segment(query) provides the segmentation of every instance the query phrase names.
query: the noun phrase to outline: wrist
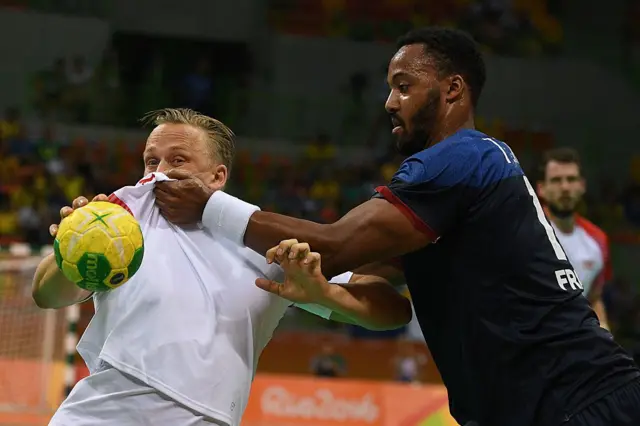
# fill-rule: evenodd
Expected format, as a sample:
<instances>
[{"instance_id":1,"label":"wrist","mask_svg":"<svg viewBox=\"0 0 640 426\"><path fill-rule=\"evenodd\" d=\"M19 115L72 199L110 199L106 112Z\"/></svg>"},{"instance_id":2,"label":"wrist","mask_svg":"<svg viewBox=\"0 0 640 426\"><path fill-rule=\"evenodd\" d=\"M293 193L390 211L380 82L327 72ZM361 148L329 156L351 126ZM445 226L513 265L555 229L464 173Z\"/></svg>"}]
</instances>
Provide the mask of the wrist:
<instances>
[{"instance_id":1,"label":"wrist","mask_svg":"<svg viewBox=\"0 0 640 426\"><path fill-rule=\"evenodd\" d=\"M244 236L249 220L253 213L260 210L260 208L230 195L222 191L217 191L212 194L204 208L202 219L202 224L212 232L217 235L221 235L237 244L244 245Z\"/></svg>"},{"instance_id":2,"label":"wrist","mask_svg":"<svg viewBox=\"0 0 640 426\"><path fill-rule=\"evenodd\" d=\"M323 276L323 284L321 289L318 293L317 299L314 303L321 305L330 309L334 310L338 305L337 301L339 300L340 292L344 289L339 285L331 285Z\"/></svg>"},{"instance_id":3,"label":"wrist","mask_svg":"<svg viewBox=\"0 0 640 426\"><path fill-rule=\"evenodd\" d=\"M321 282L321 290L319 293L318 301L316 303L329 307L335 310L341 305L341 301L345 296L345 290L343 285L350 283L353 276L353 272L346 272L328 280L325 276L321 274L317 277Z\"/></svg>"}]
</instances>

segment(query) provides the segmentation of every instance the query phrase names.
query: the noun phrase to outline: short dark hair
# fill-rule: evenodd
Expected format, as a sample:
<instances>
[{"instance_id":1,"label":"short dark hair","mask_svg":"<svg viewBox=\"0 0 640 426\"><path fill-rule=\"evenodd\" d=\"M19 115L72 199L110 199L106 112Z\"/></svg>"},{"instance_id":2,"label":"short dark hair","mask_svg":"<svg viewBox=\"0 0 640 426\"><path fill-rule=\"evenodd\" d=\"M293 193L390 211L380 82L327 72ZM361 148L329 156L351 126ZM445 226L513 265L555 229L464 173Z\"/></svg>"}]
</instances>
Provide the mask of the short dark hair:
<instances>
[{"instance_id":1,"label":"short dark hair","mask_svg":"<svg viewBox=\"0 0 640 426\"><path fill-rule=\"evenodd\" d=\"M542 181L546 179L546 169L548 164L552 161L565 164L576 164L580 170L581 166L581 162L579 154L575 149L568 147L560 147L545 151L542 156L542 160L540 164L539 174Z\"/></svg>"},{"instance_id":2,"label":"short dark hair","mask_svg":"<svg viewBox=\"0 0 640 426\"><path fill-rule=\"evenodd\" d=\"M471 36L465 32L456 29L436 27L427 27L409 31L397 40L397 48L415 44L422 44L425 49L425 54L434 60L440 77L456 74L461 74L471 92L472 106L476 107L486 80L486 68L484 60L477 44Z\"/></svg>"}]
</instances>

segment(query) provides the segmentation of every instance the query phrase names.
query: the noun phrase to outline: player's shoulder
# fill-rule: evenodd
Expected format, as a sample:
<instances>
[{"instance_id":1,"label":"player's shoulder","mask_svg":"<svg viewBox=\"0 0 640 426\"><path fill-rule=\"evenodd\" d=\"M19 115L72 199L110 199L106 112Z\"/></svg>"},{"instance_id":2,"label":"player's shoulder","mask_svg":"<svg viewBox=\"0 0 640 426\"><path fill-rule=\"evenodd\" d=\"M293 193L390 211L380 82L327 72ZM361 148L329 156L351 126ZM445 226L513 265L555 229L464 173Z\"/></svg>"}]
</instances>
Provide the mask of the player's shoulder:
<instances>
[{"instance_id":1,"label":"player's shoulder","mask_svg":"<svg viewBox=\"0 0 640 426\"><path fill-rule=\"evenodd\" d=\"M523 174L517 160L508 145L474 129L463 129L439 143L421 151L407 158L401 165L396 177L404 181L431 181L436 179L444 184L464 182L473 186L481 186L514 174Z\"/></svg>"},{"instance_id":2,"label":"player's shoulder","mask_svg":"<svg viewBox=\"0 0 640 426\"><path fill-rule=\"evenodd\" d=\"M608 244L608 237L605 231L589 220L583 216L577 214L575 220L576 225L580 227L590 236L600 244Z\"/></svg>"},{"instance_id":3,"label":"player's shoulder","mask_svg":"<svg viewBox=\"0 0 640 426\"><path fill-rule=\"evenodd\" d=\"M468 144L469 139L463 135L469 131L463 130L450 137L407 158L401 165L395 177L403 181L412 182L430 181L437 177L441 181L454 181L475 168L480 158L477 148L472 144Z\"/></svg>"}]
</instances>

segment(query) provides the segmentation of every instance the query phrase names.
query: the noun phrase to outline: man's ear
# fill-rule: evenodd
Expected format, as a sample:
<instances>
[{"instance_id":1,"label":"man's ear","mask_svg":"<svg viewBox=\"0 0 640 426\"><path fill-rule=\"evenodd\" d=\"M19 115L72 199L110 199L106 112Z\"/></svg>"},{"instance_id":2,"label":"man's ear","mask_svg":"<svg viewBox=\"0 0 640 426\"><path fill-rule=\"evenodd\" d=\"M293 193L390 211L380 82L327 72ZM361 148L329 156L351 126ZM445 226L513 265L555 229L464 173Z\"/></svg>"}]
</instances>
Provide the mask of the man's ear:
<instances>
[{"instance_id":1,"label":"man's ear","mask_svg":"<svg viewBox=\"0 0 640 426\"><path fill-rule=\"evenodd\" d=\"M585 178L581 177L580 179L581 187L581 195L583 195L586 193L587 189L587 183Z\"/></svg>"},{"instance_id":2,"label":"man's ear","mask_svg":"<svg viewBox=\"0 0 640 426\"><path fill-rule=\"evenodd\" d=\"M221 190L225 187L228 177L228 169L224 164L219 164L214 167L213 172L209 181L208 184L209 187L214 190Z\"/></svg>"},{"instance_id":3,"label":"man's ear","mask_svg":"<svg viewBox=\"0 0 640 426\"><path fill-rule=\"evenodd\" d=\"M464 95L465 89L465 85L464 78L460 75L455 74L446 79L446 84L448 85L445 98L447 102L452 102L458 99Z\"/></svg>"}]
</instances>

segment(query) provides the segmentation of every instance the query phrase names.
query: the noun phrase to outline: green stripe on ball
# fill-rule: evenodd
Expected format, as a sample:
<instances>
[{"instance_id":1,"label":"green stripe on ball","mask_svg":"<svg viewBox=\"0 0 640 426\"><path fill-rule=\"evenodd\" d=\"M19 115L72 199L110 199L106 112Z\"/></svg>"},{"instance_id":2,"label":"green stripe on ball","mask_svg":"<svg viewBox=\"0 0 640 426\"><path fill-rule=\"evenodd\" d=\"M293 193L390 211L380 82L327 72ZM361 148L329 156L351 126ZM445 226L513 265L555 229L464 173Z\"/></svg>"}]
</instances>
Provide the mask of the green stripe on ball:
<instances>
[{"instance_id":1,"label":"green stripe on ball","mask_svg":"<svg viewBox=\"0 0 640 426\"><path fill-rule=\"evenodd\" d=\"M84 279L81 282L77 283L80 287L90 291L94 291L98 292L110 290L110 287L104 284L104 280L108 277L111 272L111 267L109 261L103 254L97 253L84 253L77 265L78 270Z\"/></svg>"}]
</instances>

